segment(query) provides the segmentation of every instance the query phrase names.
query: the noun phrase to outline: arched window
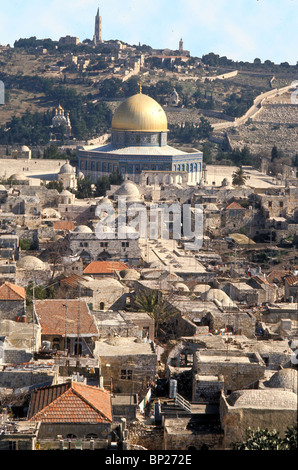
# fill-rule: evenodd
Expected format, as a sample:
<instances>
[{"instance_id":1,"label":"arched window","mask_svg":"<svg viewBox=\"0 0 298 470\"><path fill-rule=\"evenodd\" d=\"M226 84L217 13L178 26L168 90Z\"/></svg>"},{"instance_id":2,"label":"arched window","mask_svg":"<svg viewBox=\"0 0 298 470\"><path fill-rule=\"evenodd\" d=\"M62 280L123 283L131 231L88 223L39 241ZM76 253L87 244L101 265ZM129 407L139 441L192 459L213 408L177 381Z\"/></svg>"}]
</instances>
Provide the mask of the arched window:
<instances>
[{"instance_id":1,"label":"arched window","mask_svg":"<svg viewBox=\"0 0 298 470\"><path fill-rule=\"evenodd\" d=\"M105 305L104 302L100 302L100 310L104 310Z\"/></svg>"}]
</instances>

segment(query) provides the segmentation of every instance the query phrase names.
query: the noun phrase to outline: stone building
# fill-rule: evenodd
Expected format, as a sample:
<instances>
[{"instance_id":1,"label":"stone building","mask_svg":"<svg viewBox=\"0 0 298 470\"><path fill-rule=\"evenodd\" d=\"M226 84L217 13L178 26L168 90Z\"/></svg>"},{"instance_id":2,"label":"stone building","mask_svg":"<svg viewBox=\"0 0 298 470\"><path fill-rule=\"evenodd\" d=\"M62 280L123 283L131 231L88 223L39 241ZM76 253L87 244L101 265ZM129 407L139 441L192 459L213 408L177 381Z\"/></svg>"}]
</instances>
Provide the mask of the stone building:
<instances>
[{"instance_id":1,"label":"stone building","mask_svg":"<svg viewBox=\"0 0 298 470\"><path fill-rule=\"evenodd\" d=\"M52 127L54 132L56 131L57 133L57 129L63 129L63 130L65 137L69 138L71 135L71 124L69 116L69 111L66 116L64 110L60 104L59 105L55 110L55 114L53 118L52 119Z\"/></svg>"},{"instance_id":2,"label":"stone building","mask_svg":"<svg viewBox=\"0 0 298 470\"><path fill-rule=\"evenodd\" d=\"M174 107L178 106L180 102L181 102L178 94L176 90L177 89L173 89L172 93L170 95L168 103L169 106L174 106Z\"/></svg>"},{"instance_id":3,"label":"stone building","mask_svg":"<svg viewBox=\"0 0 298 470\"><path fill-rule=\"evenodd\" d=\"M48 299L44 300L35 300L34 305L35 317L41 328L42 342L49 343L49 349L61 351L66 351L70 354L80 356L89 355L93 355L95 340L99 335L95 319L88 307L86 301L79 299L61 299L57 300Z\"/></svg>"},{"instance_id":4,"label":"stone building","mask_svg":"<svg viewBox=\"0 0 298 470\"><path fill-rule=\"evenodd\" d=\"M4 282L0 287L0 315L1 319L5 319L26 322L26 293L24 288L13 284L9 282Z\"/></svg>"},{"instance_id":5,"label":"stone building","mask_svg":"<svg viewBox=\"0 0 298 470\"><path fill-rule=\"evenodd\" d=\"M184 451L195 452L201 450L223 450L224 434L219 423L213 423L211 416L194 415L194 416L187 417L171 418L169 417L164 420L163 451Z\"/></svg>"},{"instance_id":6,"label":"stone building","mask_svg":"<svg viewBox=\"0 0 298 470\"><path fill-rule=\"evenodd\" d=\"M1 450L5 450L8 451L12 450L27 451L31 451L36 450L37 446L40 423L38 422L34 425L25 421L19 421L13 423L5 422L5 428L0 435L0 444Z\"/></svg>"},{"instance_id":7,"label":"stone building","mask_svg":"<svg viewBox=\"0 0 298 470\"><path fill-rule=\"evenodd\" d=\"M119 273L123 270L128 268L127 264L121 261L113 261L107 260L109 261L93 261L84 268L83 274L89 276L93 277L94 279L103 278L103 277L108 278L116 278L118 273Z\"/></svg>"},{"instance_id":8,"label":"stone building","mask_svg":"<svg viewBox=\"0 0 298 470\"><path fill-rule=\"evenodd\" d=\"M288 275L284 277L285 293L286 300L291 298L295 301L298 301L298 277L297 273L292 275Z\"/></svg>"},{"instance_id":9,"label":"stone building","mask_svg":"<svg viewBox=\"0 0 298 470\"><path fill-rule=\"evenodd\" d=\"M96 342L94 356L100 358L101 368L105 388L111 387L113 392L118 393L135 393L143 395L147 393L148 387L155 379L157 364L157 354L153 344L144 339L134 337L124 337L117 336L104 339Z\"/></svg>"},{"instance_id":10,"label":"stone building","mask_svg":"<svg viewBox=\"0 0 298 470\"><path fill-rule=\"evenodd\" d=\"M277 287L269 282L268 280L263 277L259 276L253 276L245 282L231 282L226 285L223 289L228 292L231 298L235 301L245 303L250 306L256 305L260 305L264 303L274 303L277 297Z\"/></svg>"},{"instance_id":11,"label":"stone building","mask_svg":"<svg viewBox=\"0 0 298 470\"><path fill-rule=\"evenodd\" d=\"M77 298L79 295L81 299L86 301L91 311L104 311L121 309L126 307L126 301L129 289L123 285L116 279L108 277L94 279L86 276L78 276L76 273L60 280L59 296L61 298Z\"/></svg>"},{"instance_id":12,"label":"stone building","mask_svg":"<svg viewBox=\"0 0 298 470\"><path fill-rule=\"evenodd\" d=\"M97 440L97 448L108 448L108 437L111 431L113 419L112 414L111 396L109 392L103 389L86 385L82 383L72 381L69 383L60 384L35 390L32 395L29 407L28 416L28 422L40 422L40 426L38 437L41 441L49 439L56 440L58 435L67 445L68 439L85 439L88 441L93 440Z\"/></svg>"},{"instance_id":13,"label":"stone building","mask_svg":"<svg viewBox=\"0 0 298 470\"><path fill-rule=\"evenodd\" d=\"M19 258L19 237L17 234L9 233L4 233L0 234L0 256L4 258L8 258L17 261Z\"/></svg>"},{"instance_id":14,"label":"stone building","mask_svg":"<svg viewBox=\"0 0 298 470\"><path fill-rule=\"evenodd\" d=\"M251 223L252 219L252 212L240 205L237 201L233 201L224 208L221 212L221 225L222 229L234 231L238 231L239 229L247 226Z\"/></svg>"},{"instance_id":15,"label":"stone building","mask_svg":"<svg viewBox=\"0 0 298 470\"><path fill-rule=\"evenodd\" d=\"M51 278L52 274L50 266L48 263L44 262L35 256L25 255L24 257L20 257L19 261L17 262L16 283L21 286L26 286L30 283L39 284L46 284Z\"/></svg>"},{"instance_id":16,"label":"stone building","mask_svg":"<svg viewBox=\"0 0 298 470\"><path fill-rule=\"evenodd\" d=\"M110 311L105 311L107 312L95 311L94 315L101 338L110 338L114 336L127 337L134 337L149 342L154 340L154 320L145 312L132 312L120 310L121 311Z\"/></svg>"},{"instance_id":17,"label":"stone building","mask_svg":"<svg viewBox=\"0 0 298 470\"><path fill-rule=\"evenodd\" d=\"M71 189L76 189L77 186L76 169L70 165L69 161L67 161L60 169L58 176L58 181L61 181L63 185L64 189L70 188Z\"/></svg>"},{"instance_id":18,"label":"stone building","mask_svg":"<svg viewBox=\"0 0 298 470\"><path fill-rule=\"evenodd\" d=\"M227 342L226 350L209 350L198 349L194 356L193 373L193 398L199 399L200 396L206 388L203 380L207 375L207 381L212 382L217 381L217 391L221 388L227 393L245 388L257 386L260 380L264 378L266 366L259 353L250 353L234 350L229 351Z\"/></svg>"},{"instance_id":19,"label":"stone building","mask_svg":"<svg viewBox=\"0 0 298 470\"><path fill-rule=\"evenodd\" d=\"M129 263L131 265L135 265L139 264L141 257L141 251L139 247L139 240L135 238L121 239L116 237L102 237L88 227L84 226L78 226L74 231L69 233L68 239L69 243L69 247L73 254L79 255L85 262L94 262L104 260L108 260L116 262L118 260ZM129 266L121 268L125 269Z\"/></svg>"},{"instance_id":20,"label":"stone building","mask_svg":"<svg viewBox=\"0 0 298 470\"><path fill-rule=\"evenodd\" d=\"M231 449L233 443L242 442L245 438L245 433L248 428L253 429L267 429L270 431L276 430L283 436L287 427L297 423L297 396L293 391L281 389L262 390L258 389L256 390L237 390L229 395L222 394L220 404L221 423L224 430L225 440L225 450Z\"/></svg>"}]
</instances>

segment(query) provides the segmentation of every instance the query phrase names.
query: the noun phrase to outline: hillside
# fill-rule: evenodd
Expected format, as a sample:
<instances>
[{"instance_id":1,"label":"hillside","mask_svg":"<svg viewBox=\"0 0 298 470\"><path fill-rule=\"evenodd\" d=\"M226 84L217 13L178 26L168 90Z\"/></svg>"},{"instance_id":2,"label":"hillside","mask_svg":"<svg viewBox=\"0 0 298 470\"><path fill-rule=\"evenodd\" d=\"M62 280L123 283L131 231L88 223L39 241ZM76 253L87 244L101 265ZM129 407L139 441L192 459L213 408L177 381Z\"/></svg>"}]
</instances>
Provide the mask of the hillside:
<instances>
[{"instance_id":1,"label":"hillside","mask_svg":"<svg viewBox=\"0 0 298 470\"><path fill-rule=\"evenodd\" d=\"M213 139L198 137L193 130L180 144L202 148L207 142L216 159L219 143L228 137L232 149L248 146L252 153L269 152L278 141L279 148L291 158L296 152L298 118L296 106L291 106L290 93L282 97L282 101L267 103L254 120L238 127L231 127L231 122L245 114L257 96L265 92L290 85L297 77L297 68L286 64L276 65L268 62L263 64L232 63L210 53L201 59L189 57L185 62L178 58L170 62L166 59L160 62L148 48L125 45L120 48L116 41L96 48L86 45L67 48L60 48L50 41L47 48L36 46L36 41L25 40L25 47L19 47L22 43L16 43L15 48L0 48L1 80L5 83L6 95L5 104L0 106L0 144L5 145L9 143L47 144L48 133L37 141L32 132L18 133L20 141L13 139L5 129L15 117L23 119L18 123L19 129L28 125L26 119L33 113L44 115L44 122L49 124L55 108L59 103L70 113L74 136L78 140L93 138L109 129L112 114L119 102L139 90L139 83L142 83L143 91L161 103L166 111L173 141L177 140L177 129L189 122L195 129L204 118L211 124L225 124L221 130L213 129ZM169 95L175 87L181 100L178 107L168 106Z\"/></svg>"}]
</instances>

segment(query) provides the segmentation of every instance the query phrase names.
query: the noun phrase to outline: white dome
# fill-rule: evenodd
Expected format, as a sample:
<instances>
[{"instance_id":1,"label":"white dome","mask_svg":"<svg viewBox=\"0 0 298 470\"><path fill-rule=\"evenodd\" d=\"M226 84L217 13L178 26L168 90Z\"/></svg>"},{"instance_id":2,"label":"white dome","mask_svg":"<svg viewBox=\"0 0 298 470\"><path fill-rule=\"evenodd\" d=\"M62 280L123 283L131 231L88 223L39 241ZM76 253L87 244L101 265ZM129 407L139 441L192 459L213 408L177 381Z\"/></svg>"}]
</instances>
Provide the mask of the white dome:
<instances>
[{"instance_id":1,"label":"white dome","mask_svg":"<svg viewBox=\"0 0 298 470\"><path fill-rule=\"evenodd\" d=\"M91 229L91 228L87 227L89 226L83 225L79 225L81 226L77 226L74 230L74 232L79 233L93 233Z\"/></svg>"},{"instance_id":2,"label":"white dome","mask_svg":"<svg viewBox=\"0 0 298 470\"><path fill-rule=\"evenodd\" d=\"M120 274L121 278L125 280L136 280L140 279L140 275L141 276L139 272L133 269L127 269L120 272Z\"/></svg>"},{"instance_id":3,"label":"white dome","mask_svg":"<svg viewBox=\"0 0 298 470\"><path fill-rule=\"evenodd\" d=\"M46 208L41 211L42 215L48 218L56 218L60 219L61 218L61 214L56 210L52 208Z\"/></svg>"},{"instance_id":4,"label":"white dome","mask_svg":"<svg viewBox=\"0 0 298 470\"><path fill-rule=\"evenodd\" d=\"M69 196L67 197L72 196L72 193L71 192L67 190L64 190L59 194L63 196Z\"/></svg>"},{"instance_id":5,"label":"white dome","mask_svg":"<svg viewBox=\"0 0 298 470\"><path fill-rule=\"evenodd\" d=\"M223 306L227 307L229 306L233 307L234 303L230 297L223 291L219 289L215 289L211 288L200 296L201 299L211 301L215 301L220 302Z\"/></svg>"},{"instance_id":6,"label":"white dome","mask_svg":"<svg viewBox=\"0 0 298 470\"><path fill-rule=\"evenodd\" d=\"M273 375L268 382L268 387L271 388L280 388L290 390L297 394L298 372L297 370L288 368L290 369L284 369L280 370Z\"/></svg>"},{"instance_id":7,"label":"white dome","mask_svg":"<svg viewBox=\"0 0 298 470\"><path fill-rule=\"evenodd\" d=\"M19 181L22 181L27 180L27 177L24 175L20 173L17 173L12 175L8 178Z\"/></svg>"},{"instance_id":8,"label":"white dome","mask_svg":"<svg viewBox=\"0 0 298 470\"><path fill-rule=\"evenodd\" d=\"M179 282L175 284L175 288L178 290L181 290L185 292L189 292L189 288L183 283Z\"/></svg>"},{"instance_id":9,"label":"white dome","mask_svg":"<svg viewBox=\"0 0 298 470\"><path fill-rule=\"evenodd\" d=\"M75 173L75 168L71 166L69 162L67 161L60 169L59 174L71 174Z\"/></svg>"},{"instance_id":10,"label":"white dome","mask_svg":"<svg viewBox=\"0 0 298 470\"><path fill-rule=\"evenodd\" d=\"M219 210L217 205L213 203L209 203L205 205L204 208L205 210L212 211L217 211Z\"/></svg>"},{"instance_id":11,"label":"white dome","mask_svg":"<svg viewBox=\"0 0 298 470\"><path fill-rule=\"evenodd\" d=\"M24 145L21 147L21 151L24 152L29 152L30 150L28 146Z\"/></svg>"},{"instance_id":12,"label":"white dome","mask_svg":"<svg viewBox=\"0 0 298 470\"><path fill-rule=\"evenodd\" d=\"M193 292L196 293L201 293L201 294L206 292L210 290L210 286L208 285L202 284L198 284L193 288Z\"/></svg>"},{"instance_id":13,"label":"white dome","mask_svg":"<svg viewBox=\"0 0 298 470\"><path fill-rule=\"evenodd\" d=\"M115 193L116 196L126 196L128 199L133 200L139 200L140 198L140 192L136 184L130 181L125 181L121 186Z\"/></svg>"},{"instance_id":14,"label":"white dome","mask_svg":"<svg viewBox=\"0 0 298 470\"><path fill-rule=\"evenodd\" d=\"M41 260L36 257L32 256L26 256L20 260L17 264L20 268L28 270L40 270L44 269L44 264Z\"/></svg>"}]
</instances>

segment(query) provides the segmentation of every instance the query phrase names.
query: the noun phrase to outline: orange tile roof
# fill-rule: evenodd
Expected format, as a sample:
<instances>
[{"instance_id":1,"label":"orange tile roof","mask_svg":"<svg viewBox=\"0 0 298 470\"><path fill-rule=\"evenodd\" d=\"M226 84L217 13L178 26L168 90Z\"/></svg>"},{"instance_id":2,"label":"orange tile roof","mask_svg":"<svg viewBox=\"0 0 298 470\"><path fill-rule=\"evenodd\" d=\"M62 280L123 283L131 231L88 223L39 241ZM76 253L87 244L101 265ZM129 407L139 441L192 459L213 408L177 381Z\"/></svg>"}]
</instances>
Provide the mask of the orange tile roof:
<instances>
[{"instance_id":1,"label":"orange tile roof","mask_svg":"<svg viewBox=\"0 0 298 470\"><path fill-rule=\"evenodd\" d=\"M284 277L286 278L284 278L287 283L291 286L298 286L298 276L290 275L286 276Z\"/></svg>"},{"instance_id":2,"label":"orange tile roof","mask_svg":"<svg viewBox=\"0 0 298 470\"><path fill-rule=\"evenodd\" d=\"M88 308L85 300L73 299L61 299L57 300L48 299L44 300L36 300L34 303L37 317L41 326L42 334L47 335L58 335L65 336L65 329L67 335L80 333L82 335L98 335L98 330L93 316L90 312Z\"/></svg>"},{"instance_id":3,"label":"orange tile roof","mask_svg":"<svg viewBox=\"0 0 298 470\"><path fill-rule=\"evenodd\" d=\"M24 288L20 286L15 285L9 282L4 282L0 287L0 300L25 300L26 298L26 292Z\"/></svg>"},{"instance_id":4,"label":"orange tile roof","mask_svg":"<svg viewBox=\"0 0 298 470\"><path fill-rule=\"evenodd\" d=\"M238 209L245 210L245 208L235 201L234 201L226 207L226 210L234 209Z\"/></svg>"},{"instance_id":5,"label":"orange tile roof","mask_svg":"<svg viewBox=\"0 0 298 470\"><path fill-rule=\"evenodd\" d=\"M271 283L266 279L260 276L256 275L257 276L253 276L252 279L253 279L260 284L265 284L270 286L273 287Z\"/></svg>"},{"instance_id":6,"label":"orange tile roof","mask_svg":"<svg viewBox=\"0 0 298 470\"><path fill-rule=\"evenodd\" d=\"M86 274L109 274L129 268L129 266L123 262L113 261L93 261L84 269L83 273Z\"/></svg>"},{"instance_id":7,"label":"orange tile roof","mask_svg":"<svg viewBox=\"0 0 298 470\"><path fill-rule=\"evenodd\" d=\"M56 221L53 226L54 230L67 230L72 231L75 229L75 225L74 222L70 221Z\"/></svg>"},{"instance_id":8,"label":"orange tile roof","mask_svg":"<svg viewBox=\"0 0 298 470\"><path fill-rule=\"evenodd\" d=\"M30 421L39 421L45 423L112 423L112 414L111 397L108 391L93 386L89 386L78 382L72 382L69 384L65 384L61 386L47 387L37 390L33 394L28 417ZM51 388L55 388L55 393L51 393Z\"/></svg>"}]
</instances>

